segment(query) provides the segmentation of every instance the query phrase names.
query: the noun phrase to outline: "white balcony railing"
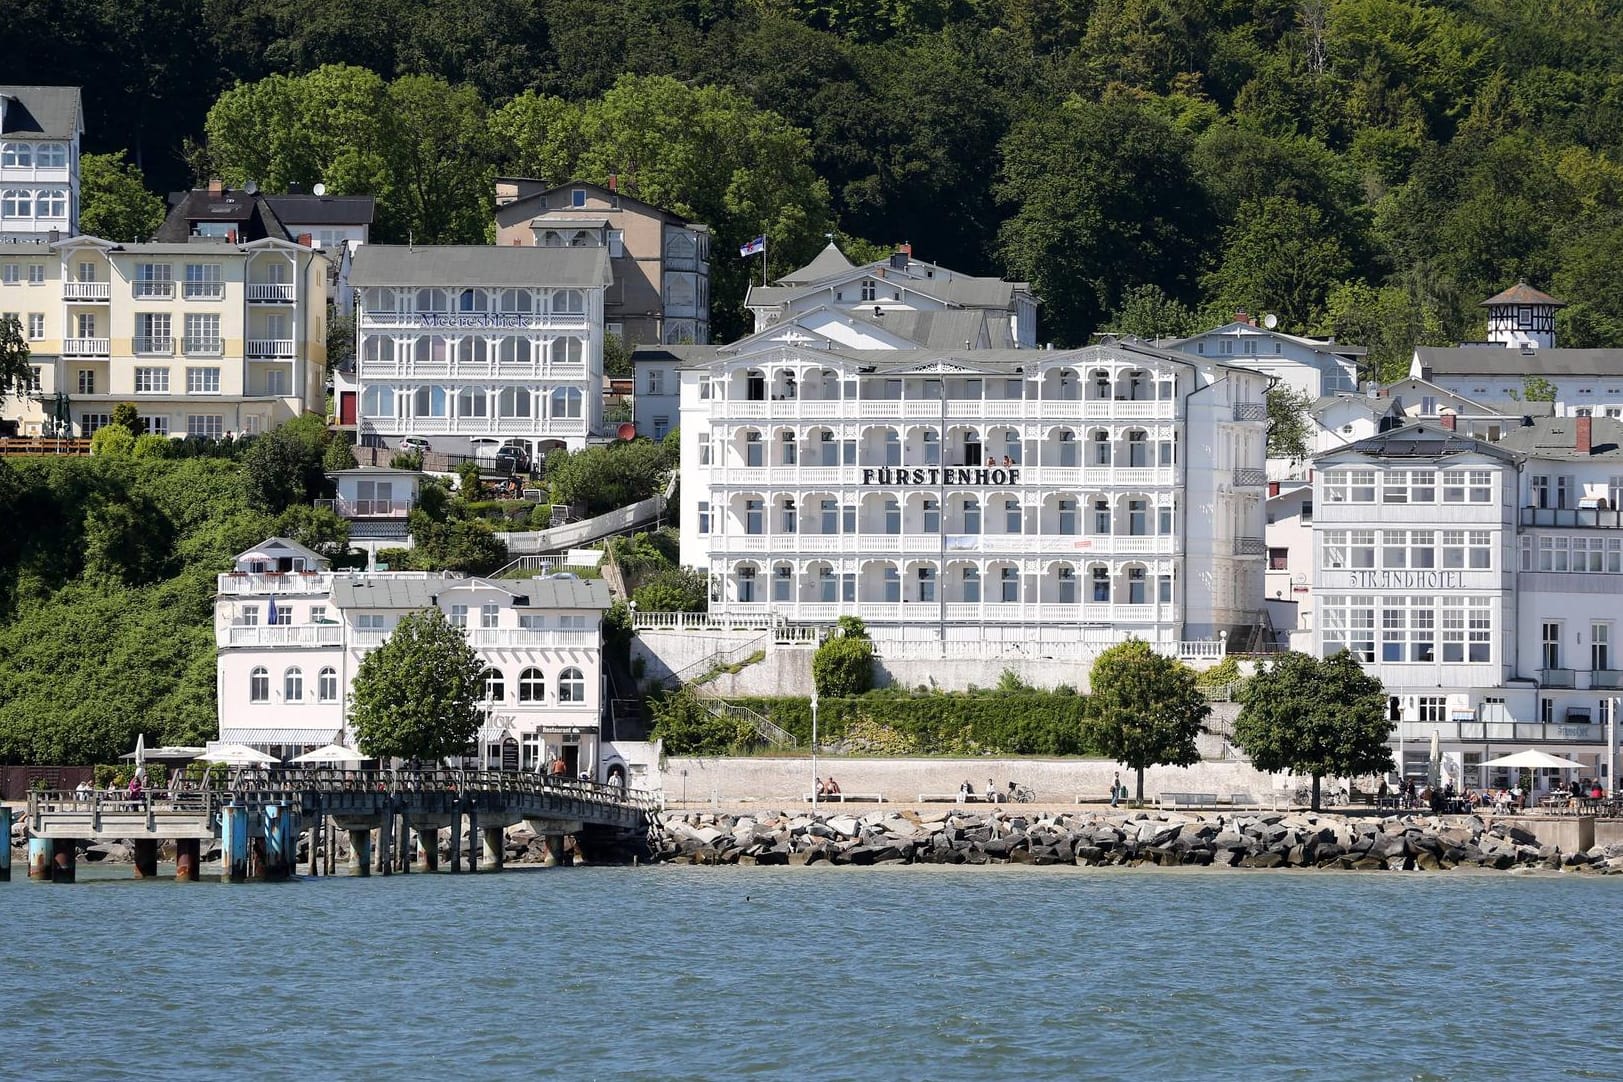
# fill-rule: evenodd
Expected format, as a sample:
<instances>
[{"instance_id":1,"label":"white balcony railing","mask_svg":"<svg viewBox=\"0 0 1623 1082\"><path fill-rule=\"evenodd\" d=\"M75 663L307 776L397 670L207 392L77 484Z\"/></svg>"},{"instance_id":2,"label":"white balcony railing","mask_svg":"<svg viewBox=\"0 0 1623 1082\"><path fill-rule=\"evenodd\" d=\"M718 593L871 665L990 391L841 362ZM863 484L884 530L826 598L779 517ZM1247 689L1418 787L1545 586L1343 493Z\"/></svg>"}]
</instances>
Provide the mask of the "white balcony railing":
<instances>
[{"instance_id":1,"label":"white balcony railing","mask_svg":"<svg viewBox=\"0 0 1623 1082\"><path fill-rule=\"evenodd\" d=\"M234 572L217 575L217 593L228 595L303 594L310 595L325 594L330 591L332 575L328 572L254 573Z\"/></svg>"},{"instance_id":2,"label":"white balcony railing","mask_svg":"<svg viewBox=\"0 0 1623 1082\"><path fill-rule=\"evenodd\" d=\"M246 345L246 353L249 358L294 358L294 341L286 339L248 339Z\"/></svg>"},{"instance_id":3,"label":"white balcony railing","mask_svg":"<svg viewBox=\"0 0 1623 1082\"><path fill-rule=\"evenodd\" d=\"M867 419L968 420L1007 421L1027 420L1172 421L1179 419L1179 400L986 399L970 400L904 399L837 400L805 397L782 397L770 400L716 399L711 408L715 420L770 418L776 420Z\"/></svg>"},{"instance_id":4,"label":"white balcony railing","mask_svg":"<svg viewBox=\"0 0 1623 1082\"><path fill-rule=\"evenodd\" d=\"M68 338L63 341L63 352L65 356L80 357L98 357L105 358L110 356L110 340L106 338Z\"/></svg>"},{"instance_id":5,"label":"white balcony railing","mask_svg":"<svg viewBox=\"0 0 1623 1082\"><path fill-rule=\"evenodd\" d=\"M223 282L194 282L188 281L183 284L182 296L186 299L222 299L225 294L225 287Z\"/></svg>"},{"instance_id":6,"label":"white balcony railing","mask_svg":"<svg viewBox=\"0 0 1623 1082\"><path fill-rule=\"evenodd\" d=\"M589 373L585 363L557 363L541 360L525 362L488 360L484 361L461 360L427 361L404 360L384 361L361 359L357 364L362 378L442 378L465 379L546 379L556 381L585 381Z\"/></svg>"},{"instance_id":7,"label":"white balcony railing","mask_svg":"<svg viewBox=\"0 0 1623 1082\"><path fill-rule=\"evenodd\" d=\"M227 628L225 645L233 647L272 647L283 646L302 647L343 645L343 627L337 624L326 625L233 625Z\"/></svg>"},{"instance_id":8,"label":"white balcony railing","mask_svg":"<svg viewBox=\"0 0 1623 1082\"><path fill-rule=\"evenodd\" d=\"M595 647L599 646L598 631L592 630L566 629L481 628L467 630L468 642L475 648L526 647L548 646L553 647Z\"/></svg>"},{"instance_id":9,"label":"white balcony railing","mask_svg":"<svg viewBox=\"0 0 1623 1082\"><path fill-rule=\"evenodd\" d=\"M83 282L71 281L64 283L64 300L70 302L110 302L111 282Z\"/></svg>"},{"instance_id":10,"label":"white balcony railing","mask_svg":"<svg viewBox=\"0 0 1623 1082\"><path fill-rule=\"evenodd\" d=\"M291 284L267 283L255 283L249 282L246 287L247 301L254 303L273 303L292 304L295 299L295 286Z\"/></svg>"},{"instance_id":11,"label":"white balcony railing","mask_svg":"<svg viewBox=\"0 0 1623 1082\"><path fill-rule=\"evenodd\" d=\"M186 355L216 357L223 353L223 340L217 337L209 338L192 337L183 339L182 345L183 351Z\"/></svg>"},{"instance_id":12,"label":"white balcony railing","mask_svg":"<svg viewBox=\"0 0 1623 1082\"><path fill-rule=\"evenodd\" d=\"M332 511L342 517L354 519L365 518L406 518L415 504L414 500L408 498L396 499L348 499L340 497L336 499L317 499L314 504L319 508Z\"/></svg>"},{"instance_id":13,"label":"white balcony railing","mask_svg":"<svg viewBox=\"0 0 1623 1082\"><path fill-rule=\"evenodd\" d=\"M136 298L152 299L157 298L171 298L174 294L174 283L170 281L138 281L132 282L132 295Z\"/></svg>"},{"instance_id":14,"label":"white balcony railing","mask_svg":"<svg viewBox=\"0 0 1623 1082\"><path fill-rule=\"evenodd\" d=\"M132 349L134 353L142 355L151 355L172 356L175 352L175 339L171 337L137 337L132 340Z\"/></svg>"}]
</instances>

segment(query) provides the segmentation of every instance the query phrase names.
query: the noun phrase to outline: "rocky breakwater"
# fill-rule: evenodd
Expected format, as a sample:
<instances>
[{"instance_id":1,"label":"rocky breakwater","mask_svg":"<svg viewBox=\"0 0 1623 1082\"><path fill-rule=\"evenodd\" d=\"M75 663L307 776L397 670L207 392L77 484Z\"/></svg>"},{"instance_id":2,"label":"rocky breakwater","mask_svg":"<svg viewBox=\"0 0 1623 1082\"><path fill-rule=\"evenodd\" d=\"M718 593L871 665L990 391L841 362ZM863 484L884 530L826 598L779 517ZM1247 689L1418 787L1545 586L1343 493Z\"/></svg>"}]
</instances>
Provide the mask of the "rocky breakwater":
<instances>
[{"instance_id":1,"label":"rocky breakwater","mask_svg":"<svg viewBox=\"0 0 1623 1082\"><path fill-rule=\"evenodd\" d=\"M1562 853L1512 821L1489 822L1474 816L1401 816L1362 818L1327 814L1267 812L1201 816L1145 812L1028 814L1001 810L925 814L903 811L818 815L788 812L754 815L692 814L668 819L663 826L662 859L695 864L777 865L827 863L836 865L1024 863L1038 865L1114 866L1156 865L1237 868L1309 868L1351 870L1550 869L1623 873L1623 846L1596 847L1585 852Z\"/></svg>"}]
</instances>

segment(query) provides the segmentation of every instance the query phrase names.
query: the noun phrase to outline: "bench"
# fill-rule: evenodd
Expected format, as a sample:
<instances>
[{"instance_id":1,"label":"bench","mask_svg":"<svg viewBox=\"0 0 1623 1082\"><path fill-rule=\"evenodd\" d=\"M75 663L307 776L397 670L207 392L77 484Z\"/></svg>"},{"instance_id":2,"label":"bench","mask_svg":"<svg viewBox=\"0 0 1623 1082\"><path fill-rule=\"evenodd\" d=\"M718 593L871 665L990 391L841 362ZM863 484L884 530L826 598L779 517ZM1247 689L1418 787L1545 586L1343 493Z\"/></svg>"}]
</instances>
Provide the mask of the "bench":
<instances>
[{"instance_id":1,"label":"bench","mask_svg":"<svg viewBox=\"0 0 1623 1082\"><path fill-rule=\"evenodd\" d=\"M1109 794L1087 795L1089 794L1078 794L1075 799L1076 804L1109 804L1111 799ZM1121 803L1125 803L1128 798L1122 798Z\"/></svg>"},{"instance_id":2,"label":"bench","mask_svg":"<svg viewBox=\"0 0 1623 1082\"><path fill-rule=\"evenodd\" d=\"M1263 806L1262 802L1253 793L1245 792L1234 792L1229 794L1228 801L1228 806L1237 809L1244 808L1261 810Z\"/></svg>"},{"instance_id":3,"label":"bench","mask_svg":"<svg viewBox=\"0 0 1623 1082\"><path fill-rule=\"evenodd\" d=\"M961 797L959 793L955 792L922 792L918 794L919 803L957 803L961 800L965 803L1003 803L1009 799L1006 793L1000 792L993 800L988 800L984 792L971 793Z\"/></svg>"},{"instance_id":4,"label":"bench","mask_svg":"<svg viewBox=\"0 0 1623 1082\"><path fill-rule=\"evenodd\" d=\"M1217 794L1197 793L1176 793L1164 792L1157 795L1157 807L1163 810L1172 810L1202 808L1215 808L1218 804Z\"/></svg>"},{"instance_id":5,"label":"bench","mask_svg":"<svg viewBox=\"0 0 1623 1082\"><path fill-rule=\"evenodd\" d=\"M883 794L875 792L867 793L843 791L839 793L819 795L815 799L820 803L843 802L866 802L885 803ZM803 802L812 803L814 794L806 792L803 796Z\"/></svg>"}]
</instances>

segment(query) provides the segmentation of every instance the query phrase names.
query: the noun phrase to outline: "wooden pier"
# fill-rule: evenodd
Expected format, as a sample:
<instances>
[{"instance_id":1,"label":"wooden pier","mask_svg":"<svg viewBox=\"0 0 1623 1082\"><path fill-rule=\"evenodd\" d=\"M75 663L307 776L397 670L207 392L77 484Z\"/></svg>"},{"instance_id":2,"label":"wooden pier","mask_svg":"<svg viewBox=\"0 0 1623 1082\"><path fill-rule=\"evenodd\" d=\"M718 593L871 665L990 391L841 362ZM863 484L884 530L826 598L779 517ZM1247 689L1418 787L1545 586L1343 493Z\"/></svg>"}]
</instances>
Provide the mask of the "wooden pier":
<instances>
[{"instance_id":1,"label":"wooden pier","mask_svg":"<svg viewBox=\"0 0 1623 1082\"><path fill-rule=\"evenodd\" d=\"M295 873L300 838L308 834L308 874L334 873L334 831L349 831L351 875L368 876L375 869L382 874L438 869L440 830L451 830L451 871L476 871L501 869L506 828L524 822L546 841L549 864L562 858L564 837L618 841L644 837L659 813L655 800L647 793L594 782L519 772L442 770L317 770L242 770L208 789L144 792L139 795L73 791L43 791L30 794L26 816L30 878L73 883L79 842L132 840L136 878L156 876L159 845L169 839L176 844L177 881L196 881L204 845L219 839L223 882L287 879Z\"/></svg>"}]
</instances>

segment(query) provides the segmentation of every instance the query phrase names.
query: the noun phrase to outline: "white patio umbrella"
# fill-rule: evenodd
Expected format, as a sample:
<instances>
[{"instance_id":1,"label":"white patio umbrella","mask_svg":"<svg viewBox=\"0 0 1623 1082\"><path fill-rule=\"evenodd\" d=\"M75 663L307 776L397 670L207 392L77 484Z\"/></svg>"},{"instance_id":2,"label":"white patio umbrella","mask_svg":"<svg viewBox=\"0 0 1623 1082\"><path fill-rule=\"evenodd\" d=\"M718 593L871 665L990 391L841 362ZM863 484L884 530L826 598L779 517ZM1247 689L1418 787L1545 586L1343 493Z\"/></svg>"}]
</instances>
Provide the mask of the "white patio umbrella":
<instances>
[{"instance_id":1,"label":"white patio umbrella","mask_svg":"<svg viewBox=\"0 0 1623 1082\"><path fill-rule=\"evenodd\" d=\"M1504 767L1512 769L1583 769L1585 764L1532 749L1500 757L1480 764L1486 767Z\"/></svg>"},{"instance_id":2,"label":"white patio umbrella","mask_svg":"<svg viewBox=\"0 0 1623 1082\"><path fill-rule=\"evenodd\" d=\"M297 764L358 764L367 758L355 749L336 744L329 744L312 751L295 757L290 762Z\"/></svg>"},{"instance_id":3,"label":"white patio umbrella","mask_svg":"<svg viewBox=\"0 0 1623 1082\"><path fill-rule=\"evenodd\" d=\"M210 746L194 758L199 760L214 763L221 763L233 766L252 766L274 764L280 762L275 757L239 743L225 743Z\"/></svg>"},{"instance_id":4,"label":"white patio umbrella","mask_svg":"<svg viewBox=\"0 0 1623 1082\"><path fill-rule=\"evenodd\" d=\"M1440 732L1435 728L1431 736L1428 764L1428 784L1435 789L1441 784L1441 757Z\"/></svg>"}]
</instances>

